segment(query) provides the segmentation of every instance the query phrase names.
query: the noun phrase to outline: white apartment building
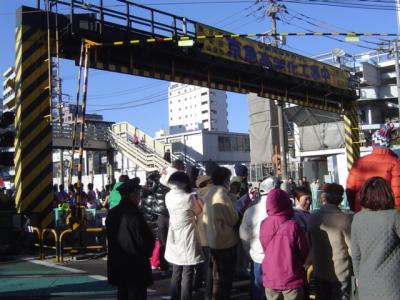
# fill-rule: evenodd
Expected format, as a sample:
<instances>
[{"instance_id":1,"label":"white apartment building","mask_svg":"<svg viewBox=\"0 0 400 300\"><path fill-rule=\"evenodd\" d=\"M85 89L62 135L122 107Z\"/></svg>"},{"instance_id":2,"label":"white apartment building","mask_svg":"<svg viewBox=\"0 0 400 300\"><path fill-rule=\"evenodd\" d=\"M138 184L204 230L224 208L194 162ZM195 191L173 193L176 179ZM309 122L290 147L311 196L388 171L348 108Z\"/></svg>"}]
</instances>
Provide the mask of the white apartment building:
<instances>
[{"instance_id":1,"label":"white apartment building","mask_svg":"<svg viewBox=\"0 0 400 300\"><path fill-rule=\"evenodd\" d=\"M15 109L15 93L13 88L15 80L15 76L14 67L9 67L3 74L3 94L2 96L3 100L1 104L0 105L0 109L2 106L2 110L10 110Z\"/></svg>"},{"instance_id":2,"label":"white apartment building","mask_svg":"<svg viewBox=\"0 0 400 300\"><path fill-rule=\"evenodd\" d=\"M224 132L201 130L193 131L163 136L156 136L156 140L166 144L171 144L172 153L181 159L186 163L197 164L203 164L210 160L212 160L222 165L233 165L238 162L243 163L250 163L250 146L249 135L245 133L240 133Z\"/></svg>"},{"instance_id":3,"label":"white apartment building","mask_svg":"<svg viewBox=\"0 0 400 300\"><path fill-rule=\"evenodd\" d=\"M173 134L204 129L210 131L228 132L227 107L227 96L225 91L216 90L212 89L177 83L171 82L168 91L168 106L169 128L169 133Z\"/></svg>"}]
</instances>

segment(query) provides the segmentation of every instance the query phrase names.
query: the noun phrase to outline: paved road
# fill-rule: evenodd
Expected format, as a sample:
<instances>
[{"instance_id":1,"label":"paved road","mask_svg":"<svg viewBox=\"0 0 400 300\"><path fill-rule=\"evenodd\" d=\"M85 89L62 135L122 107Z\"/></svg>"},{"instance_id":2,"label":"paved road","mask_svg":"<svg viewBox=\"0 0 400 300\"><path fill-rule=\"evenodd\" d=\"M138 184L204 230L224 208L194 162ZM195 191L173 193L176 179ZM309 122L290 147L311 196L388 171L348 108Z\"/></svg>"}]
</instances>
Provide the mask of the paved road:
<instances>
[{"instance_id":1,"label":"paved road","mask_svg":"<svg viewBox=\"0 0 400 300\"><path fill-rule=\"evenodd\" d=\"M25 257L10 257L6 258L0 258L0 299L31 300L56 300L98 299L101 300L116 299L116 290L112 286L108 285L106 278L106 260L103 258L75 261L72 260L61 265L55 264L52 259L41 261L33 258ZM154 271L153 275L155 283L148 290L149 300L169 299L168 294L170 277L162 277L159 271ZM245 300L250 299L248 295L249 291L249 281L235 281L232 293L232 299L241 299ZM194 300L204 299L201 291L194 295Z\"/></svg>"}]
</instances>

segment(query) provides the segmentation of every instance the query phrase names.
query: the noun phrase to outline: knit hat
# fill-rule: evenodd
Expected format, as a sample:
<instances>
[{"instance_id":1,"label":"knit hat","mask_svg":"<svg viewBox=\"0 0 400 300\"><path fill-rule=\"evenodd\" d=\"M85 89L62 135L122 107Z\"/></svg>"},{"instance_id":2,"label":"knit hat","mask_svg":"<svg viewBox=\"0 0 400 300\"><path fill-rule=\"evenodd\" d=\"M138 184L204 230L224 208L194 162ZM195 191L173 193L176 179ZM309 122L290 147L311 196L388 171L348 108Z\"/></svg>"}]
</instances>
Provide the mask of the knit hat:
<instances>
[{"instance_id":1,"label":"knit hat","mask_svg":"<svg viewBox=\"0 0 400 300\"><path fill-rule=\"evenodd\" d=\"M391 134L395 129L393 123L389 122L390 123L387 123L381 128L375 132L372 136L372 147L375 148L388 148L390 147L390 143L392 139Z\"/></svg>"},{"instance_id":2,"label":"knit hat","mask_svg":"<svg viewBox=\"0 0 400 300\"><path fill-rule=\"evenodd\" d=\"M246 166L239 163L235 164L234 168L236 176L239 176L244 177L248 175L248 170Z\"/></svg>"}]
</instances>

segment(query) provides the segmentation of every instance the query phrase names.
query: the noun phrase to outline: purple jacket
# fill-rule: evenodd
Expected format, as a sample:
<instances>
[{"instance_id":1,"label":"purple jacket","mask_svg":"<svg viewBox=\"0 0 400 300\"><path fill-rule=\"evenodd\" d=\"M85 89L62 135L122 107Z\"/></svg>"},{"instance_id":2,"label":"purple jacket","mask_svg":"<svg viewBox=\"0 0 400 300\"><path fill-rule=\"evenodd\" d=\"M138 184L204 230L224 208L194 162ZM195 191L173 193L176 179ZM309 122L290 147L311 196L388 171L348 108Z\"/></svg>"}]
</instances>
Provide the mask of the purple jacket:
<instances>
[{"instance_id":1,"label":"purple jacket","mask_svg":"<svg viewBox=\"0 0 400 300\"><path fill-rule=\"evenodd\" d=\"M274 189L268 195L266 208L269 217L262 222L260 229L260 239L265 255L262 265L264 287L279 290L284 290L297 288L303 285L306 279L306 273L303 266L309 250L305 235L303 231L292 218L293 214L292 204L286 192L280 189Z\"/></svg>"}]
</instances>

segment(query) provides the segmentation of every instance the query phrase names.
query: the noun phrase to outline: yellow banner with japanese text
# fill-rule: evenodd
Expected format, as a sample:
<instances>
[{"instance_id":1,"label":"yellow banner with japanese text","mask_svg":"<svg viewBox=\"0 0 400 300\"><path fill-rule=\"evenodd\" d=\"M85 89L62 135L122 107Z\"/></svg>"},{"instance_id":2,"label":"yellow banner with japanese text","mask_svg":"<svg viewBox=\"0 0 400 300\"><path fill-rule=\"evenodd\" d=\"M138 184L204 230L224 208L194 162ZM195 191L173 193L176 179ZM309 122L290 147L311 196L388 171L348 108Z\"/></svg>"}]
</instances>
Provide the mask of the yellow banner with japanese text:
<instances>
[{"instance_id":1,"label":"yellow banner with japanese text","mask_svg":"<svg viewBox=\"0 0 400 300\"><path fill-rule=\"evenodd\" d=\"M350 83L350 74L349 72L307 57L247 38L241 37L222 37L221 35L229 33L200 23L197 23L197 36L215 37L202 39L203 46L202 51L208 54L238 62L255 65L298 78L324 83L340 89L349 89Z\"/></svg>"}]
</instances>

